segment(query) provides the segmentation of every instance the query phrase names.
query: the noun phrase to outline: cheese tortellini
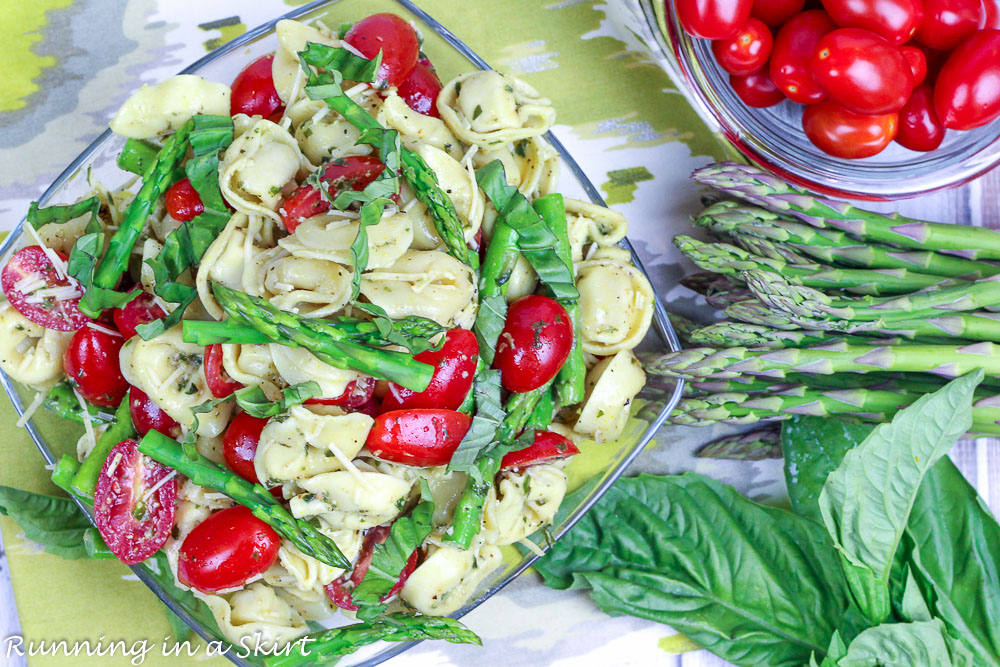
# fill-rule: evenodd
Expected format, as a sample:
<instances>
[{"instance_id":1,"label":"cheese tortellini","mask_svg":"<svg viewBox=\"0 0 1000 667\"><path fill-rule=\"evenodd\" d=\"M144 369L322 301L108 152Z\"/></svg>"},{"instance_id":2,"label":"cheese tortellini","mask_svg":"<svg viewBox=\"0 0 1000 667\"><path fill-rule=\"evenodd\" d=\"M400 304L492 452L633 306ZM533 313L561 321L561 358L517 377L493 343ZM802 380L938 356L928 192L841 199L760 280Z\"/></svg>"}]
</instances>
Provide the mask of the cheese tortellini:
<instances>
[{"instance_id":1,"label":"cheese tortellini","mask_svg":"<svg viewBox=\"0 0 1000 667\"><path fill-rule=\"evenodd\" d=\"M391 521L402 513L411 490L411 485L400 478L377 472L353 470L322 473L299 481L298 485L306 492L290 499L291 512L297 517L317 516L332 528L349 529L371 528Z\"/></svg>"},{"instance_id":2,"label":"cheese tortellini","mask_svg":"<svg viewBox=\"0 0 1000 667\"><path fill-rule=\"evenodd\" d=\"M366 272L362 278L361 293L373 303L381 307L393 318L400 318L412 315L426 317L446 326L458 325L469 329L474 321L477 289L475 276L469 267L446 253L439 251L423 251L407 250L393 265L380 269Z\"/></svg>"},{"instance_id":3,"label":"cheese tortellini","mask_svg":"<svg viewBox=\"0 0 1000 667\"><path fill-rule=\"evenodd\" d=\"M152 86L144 85L122 105L110 123L112 131L122 136L140 139L154 138L170 130L176 130L196 114L207 114L229 116L231 88L224 84L207 81L198 76L187 74L174 76L161 83Z\"/></svg>"},{"instance_id":4,"label":"cheese tortellini","mask_svg":"<svg viewBox=\"0 0 1000 667\"><path fill-rule=\"evenodd\" d=\"M437 616L449 615L463 606L486 578L503 562L499 547L481 544L468 550L463 550L447 545L430 547L428 557L412 572L399 595L405 602L423 614Z\"/></svg>"},{"instance_id":5,"label":"cheese tortellini","mask_svg":"<svg viewBox=\"0 0 1000 667\"><path fill-rule=\"evenodd\" d=\"M517 542L552 522L566 492L568 478L555 464L545 464L531 467L522 472L508 472L502 474L489 494L483 512L483 535L487 543L503 546Z\"/></svg>"},{"instance_id":6,"label":"cheese tortellini","mask_svg":"<svg viewBox=\"0 0 1000 667\"><path fill-rule=\"evenodd\" d=\"M61 332L45 328L30 321L6 302L0 305L0 368L14 380L23 384L40 388L55 382L63 375L63 359L74 332Z\"/></svg>"},{"instance_id":7,"label":"cheese tortellini","mask_svg":"<svg viewBox=\"0 0 1000 667\"><path fill-rule=\"evenodd\" d=\"M294 257L326 260L350 267L353 263L350 247L357 235L360 223L357 219L335 214L323 214L306 219L297 226L294 232L277 243ZM414 235L412 219L406 213L399 212L386 215L376 224L366 228L368 250L369 254L367 268L372 269L390 267L411 245Z\"/></svg>"},{"instance_id":8,"label":"cheese tortellini","mask_svg":"<svg viewBox=\"0 0 1000 667\"><path fill-rule=\"evenodd\" d=\"M623 432L629 417L629 405L645 384L645 374L638 359L628 349L599 361L588 373L586 381L587 393L583 408L573 428L575 432L589 436L598 442L606 442L618 438Z\"/></svg>"},{"instance_id":9,"label":"cheese tortellini","mask_svg":"<svg viewBox=\"0 0 1000 667\"><path fill-rule=\"evenodd\" d=\"M606 356L634 348L645 336L651 323L655 304L653 290L648 280L631 262L627 252L619 248L601 248L589 259L579 264L577 284L580 292L581 345L586 352L600 356Z\"/></svg>"},{"instance_id":10,"label":"cheese tortellini","mask_svg":"<svg viewBox=\"0 0 1000 667\"><path fill-rule=\"evenodd\" d=\"M555 121L556 113L549 100L540 96L536 90L517 78L503 75L493 70L486 70L460 75L447 84L439 96L437 106L442 118L452 132L464 142L485 147L514 142L543 134L549 130Z\"/></svg>"},{"instance_id":11,"label":"cheese tortellini","mask_svg":"<svg viewBox=\"0 0 1000 667\"><path fill-rule=\"evenodd\" d=\"M305 620L286 600L278 596L272 587L262 582L258 582L225 596L195 593L211 610L222 634L230 641L238 645L247 638L253 639L247 645L269 650L288 644L309 631Z\"/></svg>"}]
</instances>

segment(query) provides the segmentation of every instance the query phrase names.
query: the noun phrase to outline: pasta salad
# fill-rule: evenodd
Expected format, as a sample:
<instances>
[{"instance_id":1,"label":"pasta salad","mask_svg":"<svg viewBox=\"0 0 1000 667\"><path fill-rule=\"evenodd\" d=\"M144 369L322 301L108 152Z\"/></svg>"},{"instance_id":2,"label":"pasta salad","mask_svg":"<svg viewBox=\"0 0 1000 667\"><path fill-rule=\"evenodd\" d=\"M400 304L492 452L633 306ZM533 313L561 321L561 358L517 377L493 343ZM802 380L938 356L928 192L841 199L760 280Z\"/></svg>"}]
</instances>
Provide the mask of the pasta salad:
<instances>
[{"instance_id":1,"label":"pasta salad","mask_svg":"<svg viewBox=\"0 0 1000 667\"><path fill-rule=\"evenodd\" d=\"M278 50L251 62L229 86L184 74L133 93L111 121L112 131L127 138L117 164L133 178L115 190L91 181L92 196L72 204L30 209L24 231L27 242L2 268L0 369L39 392L28 413L43 405L85 426L74 459L62 459L52 477L72 494L93 503L98 545L129 565L161 558L177 585L202 600L228 641L277 648L291 645L338 610L354 625L313 635L313 648L329 658L379 639L479 641L449 616L463 606L502 561L501 547L518 543L537 551L529 536L551 524L568 487L563 468L582 438L602 443L619 438L646 377L633 352L650 327L654 304L651 285L619 245L628 225L619 213L557 194L558 156L543 137L556 120L551 103L525 82L495 71L468 72L442 84L412 25L392 14L375 14L339 30L287 20L277 23Z\"/></svg>"}]
</instances>

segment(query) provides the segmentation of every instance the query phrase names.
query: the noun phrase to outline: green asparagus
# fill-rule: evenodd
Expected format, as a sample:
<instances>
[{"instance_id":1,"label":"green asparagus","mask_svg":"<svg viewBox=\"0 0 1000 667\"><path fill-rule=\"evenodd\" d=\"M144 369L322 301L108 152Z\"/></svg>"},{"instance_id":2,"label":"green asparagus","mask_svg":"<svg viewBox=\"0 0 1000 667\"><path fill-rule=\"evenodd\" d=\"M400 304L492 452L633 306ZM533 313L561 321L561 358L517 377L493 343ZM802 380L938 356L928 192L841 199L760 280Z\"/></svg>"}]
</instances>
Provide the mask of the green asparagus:
<instances>
[{"instance_id":1,"label":"green asparagus","mask_svg":"<svg viewBox=\"0 0 1000 667\"><path fill-rule=\"evenodd\" d=\"M305 520L295 519L264 486L249 482L223 467L194 452L197 458L172 439L152 429L142 439L139 444L140 452L188 477L195 483L226 495L238 503L251 509L254 515L269 525L284 538L289 540L303 553L333 567L346 569L350 567L350 561L342 554L334 541Z\"/></svg>"},{"instance_id":2,"label":"green asparagus","mask_svg":"<svg viewBox=\"0 0 1000 667\"><path fill-rule=\"evenodd\" d=\"M757 167L732 163L719 163L695 171L693 177L697 182L720 190L783 215L791 215L814 227L838 229L862 240L884 243L921 250L938 250L969 259L1000 259L1000 232L980 227L929 222L900 216L888 216L856 208L849 203L823 198L791 185Z\"/></svg>"},{"instance_id":3,"label":"green asparagus","mask_svg":"<svg viewBox=\"0 0 1000 667\"><path fill-rule=\"evenodd\" d=\"M820 330L784 330L740 322L724 321L695 330L689 334L690 340L697 345L720 347L738 346L768 348L806 347L839 343L858 344L877 343L881 345L895 345L915 343L932 345L957 343L953 338L939 337L884 337L875 339L847 334L833 334Z\"/></svg>"},{"instance_id":4,"label":"green asparagus","mask_svg":"<svg viewBox=\"0 0 1000 667\"><path fill-rule=\"evenodd\" d=\"M161 147L148 141L128 138L117 160L118 167L125 171L141 176L154 164Z\"/></svg>"},{"instance_id":5,"label":"green asparagus","mask_svg":"<svg viewBox=\"0 0 1000 667\"><path fill-rule=\"evenodd\" d=\"M749 460L778 459L782 458L781 439L780 427L771 424L745 433L720 438L704 445L695 452L695 457L734 460Z\"/></svg>"},{"instance_id":6,"label":"green asparagus","mask_svg":"<svg viewBox=\"0 0 1000 667\"><path fill-rule=\"evenodd\" d=\"M113 420L103 434L97 439L94 447L83 462L70 483L74 493L85 498L92 499L101 472L108 455L115 445L136 435L135 429L132 422L129 404L129 396L127 393L116 411Z\"/></svg>"},{"instance_id":7,"label":"green asparagus","mask_svg":"<svg viewBox=\"0 0 1000 667\"><path fill-rule=\"evenodd\" d=\"M505 325L507 306L505 297L510 278L520 253L517 248L517 232L502 219L497 219L494 224L491 237L487 246L479 281L479 308L473 329L476 335L479 346L479 354L486 364L492 364L498 338Z\"/></svg>"},{"instance_id":8,"label":"green asparagus","mask_svg":"<svg viewBox=\"0 0 1000 667\"><path fill-rule=\"evenodd\" d=\"M65 419L81 424L84 423L83 408L73 388L66 379L49 388L42 406ZM110 423L114 417L107 409L85 402L87 413L92 424L96 425Z\"/></svg>"}]
</instances>

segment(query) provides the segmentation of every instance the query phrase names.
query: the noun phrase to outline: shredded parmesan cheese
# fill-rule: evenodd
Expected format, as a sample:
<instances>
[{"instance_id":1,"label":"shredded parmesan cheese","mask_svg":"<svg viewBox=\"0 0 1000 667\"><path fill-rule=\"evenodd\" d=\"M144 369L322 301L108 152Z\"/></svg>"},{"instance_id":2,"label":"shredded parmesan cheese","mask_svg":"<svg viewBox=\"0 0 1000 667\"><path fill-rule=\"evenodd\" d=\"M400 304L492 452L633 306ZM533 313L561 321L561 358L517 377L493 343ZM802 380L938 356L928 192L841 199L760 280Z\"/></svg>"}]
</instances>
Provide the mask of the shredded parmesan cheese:
<instances>
[{"instance_id":1,"label":"shredded parmesan cheese","mask_svg":"<svg viewBox=\"0 0 1000 667\"><path fill-rule=\"evenodd\" d=\"M56 270L58 275L65 280L69 281L73 285L77 284L75 280L69 277L66 265L56 252L47 246L41 239L33 225L27 223L24 227L33 238L35 242L45 253L49 258Z\"/></svg>"},{"instance_id":2,"label":"shredded parmesan cheese","mask_svg":"<svg viewBox=\"0 0 1000 667\"><path fill-rule=\"evenodd\" d=\"M520 544L533 553L539 557L541 557L545 555L544 551L534 542L526 537L519 540L519 544Z\"/></svg>"},{"instance_id":3,"label":"shredded parmesan cheese","mask_svg":"<svg viewBox=\"0 0 1000 667\"><path fill-rule=\"evenodd\" d=\"M368 60L368 58L362 54L359 50L352 45L345 41L341 41L340 47L357 56L364 59Z\"/></svg>"},{"instance_id":4,"label":"shredded parmesan cheese","mask_svg":"<svg viewBox=\"0 0 1000 667\"><path fill-rule=\"evenodd\" d=\"M74 386L73 390L82 410L82 418L85 430L85 435L89 442L91 451L96 445L96 438L87 405L85 401L77 389Z\"/></svg>"},{"instance_id":5,"label":"shredded parmesan cheese","mask_svg":"<svg viewBox=\"0 0 1000 667\"><path fill-rule=\"evenodd\" d=\"M45 286L46 282L39 276L35 274L31 274L22 278L13 285L13 289L25 295L27 295Z\"/></svg>"},{"instance_id":6,"label":"shredded parmesan cheese","mask_svg":"<svg viewBox=\"0 0 1000 667\"><path fill-rule=\"evenodd\" d=\"M112 329L103 326L95 322L91 321L87 323L87 326L93 329L110 335L119 337L123 337L121 333Z\"/></svg>"},{"instance_id":7,"label":"shredded parmesan cheese","mask_svg":"<svg viewBox=\"0 0 1000 667\"><path fill-rule=\"evenodd\" d=\"M23 428L31 418L36 410L41 406L45 398L45 392L38 391L31 403L25 409L16 423L16 428Z\"/></svg>"},{"instance_id":8,"label":"shredded parmesan cheese","mask_svg":"<svg viewBox=\"0 0 1000 667\"><path fill-rule=\"evenodd\" d=\"M172 479L178 474L176 470L170 470L170 472L144 493L140 502L146 502L164 485Z\"/></svg>"},{"instance_id":9,"label":"shredded parmesan cheese","mask_svg":"<svg viewBox=\"0 0 1000 667\"><path fill-rule=\"evenodd\" d=\"M114 476L113 475L122 458L122 453L120 452L115 455L115 456L110 465L105 475L110 478Z\"/></svg>"}]
</instances>

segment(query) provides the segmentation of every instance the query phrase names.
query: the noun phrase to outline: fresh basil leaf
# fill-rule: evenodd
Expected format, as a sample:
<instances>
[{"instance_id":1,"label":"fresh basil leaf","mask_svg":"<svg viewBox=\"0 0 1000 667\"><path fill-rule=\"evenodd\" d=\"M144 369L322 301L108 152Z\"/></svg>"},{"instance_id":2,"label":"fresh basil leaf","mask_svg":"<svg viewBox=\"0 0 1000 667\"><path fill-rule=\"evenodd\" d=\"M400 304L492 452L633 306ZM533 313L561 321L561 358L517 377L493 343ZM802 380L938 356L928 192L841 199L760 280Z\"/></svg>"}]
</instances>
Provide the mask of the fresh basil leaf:
<instances>
[{"instance_id":1,"label":"fresh basil leaf","mask_svg":"<svg viewBox=\"0 0 1000 667\"><path fill-rule=\"evenodd\" d=\"M898 412L891 423L880 425L856 448L846 453L839 467L830 474L820 495L819 504L824 523L842 556L844 572L860 609L875 624L885 621L891 612L888 585L890 569L917 493L926 473L972 425L972 404L973 392L984 376L980 370L957 379L934 393L924 395L912 405Z\"/></svg>"},{"instance_id":2,"label":"fresh basil leaf","mask_svg":"<svg viewBox=\"0 0 1000 667\"><path fill-rule=\"evenodd\" d=\"M67 273L80 284L85 293L90 311L84 313L96 317L104 310L111 308L122 307L140 294L142 289L135 288L127 294L110 289L94 285L94 273L100 261L100 257L104 247L104 233L98 230L85 234L78 239L71 249L67 264Z\"/></svg>"},{"instance_id":3,"label":"fresh basil leaf","mask_svg":"<svg viewBox=\"0 0 1000 667\"><path fill-rule=\"evenodd\" d=\"M27 539L42 546L46 552L68 559L83 559L89 557L84 544L84 533L91 525L90 521L71 499L34 493L6 486L0 486L0 514L8 516L19 525Z\"/></svg>"},{"instance_id":4,"label":"fresh basil leaf","mask_svg":"<svg viewBox=\"0 0 1000 667\"><path fill-rule=\"evenodd\" d=\"M442 337L436 345L430 339L447 331L447 328L428 318L416 316L409 316L393 320L384 309L374 303L353 302L352 307L373 316L371 321L377 328L379 337L369 336L360 341L375 346L398 345L404 347L413 355L429 350L440 350L446 340Z\"/></svg>"},{"instance_id":5,"label":"fresh basil leaf","mask_svg":"<svg viewBox=\"0 0 1000 667\"><path fill-rule=\"evenodd\" d=\"M839 567L838 556L822 526L781 509L762 506L739 495L735 490L703 476L691 473L678 476L653 477L649 475L620 479L598 502L535 566L549 587L587 587L598 606L611 615L626 614L665 623L722 658L741 665L781 666L806 664L813 652L822 657L850 599Z\"/></svg>"},{"instance_id":6,"label":"fresh basil leaf","mask_svg":"<svg viewBox=\"0 0 1000 667\"><path fill-rule=\"evenodd\" d=\"M850 643L845 654L837 659L824 660L823 666L832 665L839 667L877 667L890 666L909 667L913 666L930 667L971 666L975 664L964 646L946 634L943 623L938 619L920 622L883 624L864 631Z\"/></svg>"},{"instance_id":7,"label":"fresh basil leaf","mask_svg":"<svg viewBox=\"0 0 1000 667\"><path fill-rule=\"evenodd\" d=\"M827 478L840 464L845 454L866 438L875 427L871 424L805 416L794 416L781 422L781 442L784 458L784 472L792 508L798 514L822 523L822 516L819 509L819 497Z\"/></svg>"},{"instance_id":8,"label":"fresh basil leaf","mask_svg":"<svg viewBox=\"0 0 1000 667\"><path fill-rule=\"evenodd\" d=\"M93 232L100 231L98 216L100 209L100 200L96 196L68 205L54 205L39 209L38 202L31 202L26 217L27 222L36 230L48 223L65 224L90 212L90 219L86 227L86 232Z\"/></svg>"},{"instance_id":9,"label":"fresh basil leaf","mask_svg":"<svg viewBox=\"0 0 1000 667\"><path fill-rule=\"evenodd\" d=\"M294 406L299 405L308 400L322 395L322 390L319 384L313 381L309 381L289 386L283 389L281 399L272 402L260 387L255 385L243 388L226 397L211 399L196 406L191 409L195 415L202 414L210 411L220 404L230 401L235 401L242 409L253 417L262 418L267 418L286 413ZM197 431L197 416L196 421L190 428L189 433Z\"/></svg>"},{"instance_id":10,"label":"fresh basil leaf","mask_svg":"<svg viewBox=\"0 0 1000 667\"><path fill-rule=\"evenodd\" d=\"M370 60L345 49L332 47L308 41L304 50L298 53L303 71L313 80L317 79L330 86L328 79L335 78L337 87L345 80L357 82L370 83L376 82L382 59L381 51L375 58ZM325 94L310 99L321 99L342 95L342 91L333 95ZM319 75L312 71L310 65L322 71L325 76Z\"/></svg>"},{"instance_id":11,"label":"fresh basil leaf","mask_svg":"<svg viewBox=\"0 0 1000 667\"><path fill-rule=\"evenodd\" d=\"M486 362L491 364L495 356L495 348L500 335L505 327L507 308L506 298L503 293L480 296L479 307L474 327L480 346L480 355Z\"/></svg>"},{"instance_id":12,"label":"fresh basil leaf","mask_svg":"<svg viewBox=\"0 0 1000 667\"><path fill-rule=\"evenodd\" d=\"M959 638L975 654L978 664L1000 665L1000 527L975 490L947 456L931 467L921 485L908 520L903 548L913 576L924 593L934 615L944 622L952 635Z\"/></svg>"},{"instance_id":13,"label":"fresh basil leaf","mask_svg":"<svg viewBox=\"0 0 1000 667\"><path fill-rule=\"evenodd\" d=\"M932 619L931 612L916 580L913 576L912 571L908 565L903 567L904 587L899 606L899 614L906 621L915 622L928 621Z\"/></svg>"},{"instance_id":14,"label":"fresh basil leaf","mask_svg":"<svg viewBox=\"0 0 1000 667\"><path fill-rule=\"evenodd\" d=\"M496 440L501 425L506 417L506 413L502 406L500 372L499 370L485 368L476 375L473 386L475 412L469 429L459 444L448 465L448 469L472 473L476 470L475 462Z\"/></svg>"}]
</instances>

